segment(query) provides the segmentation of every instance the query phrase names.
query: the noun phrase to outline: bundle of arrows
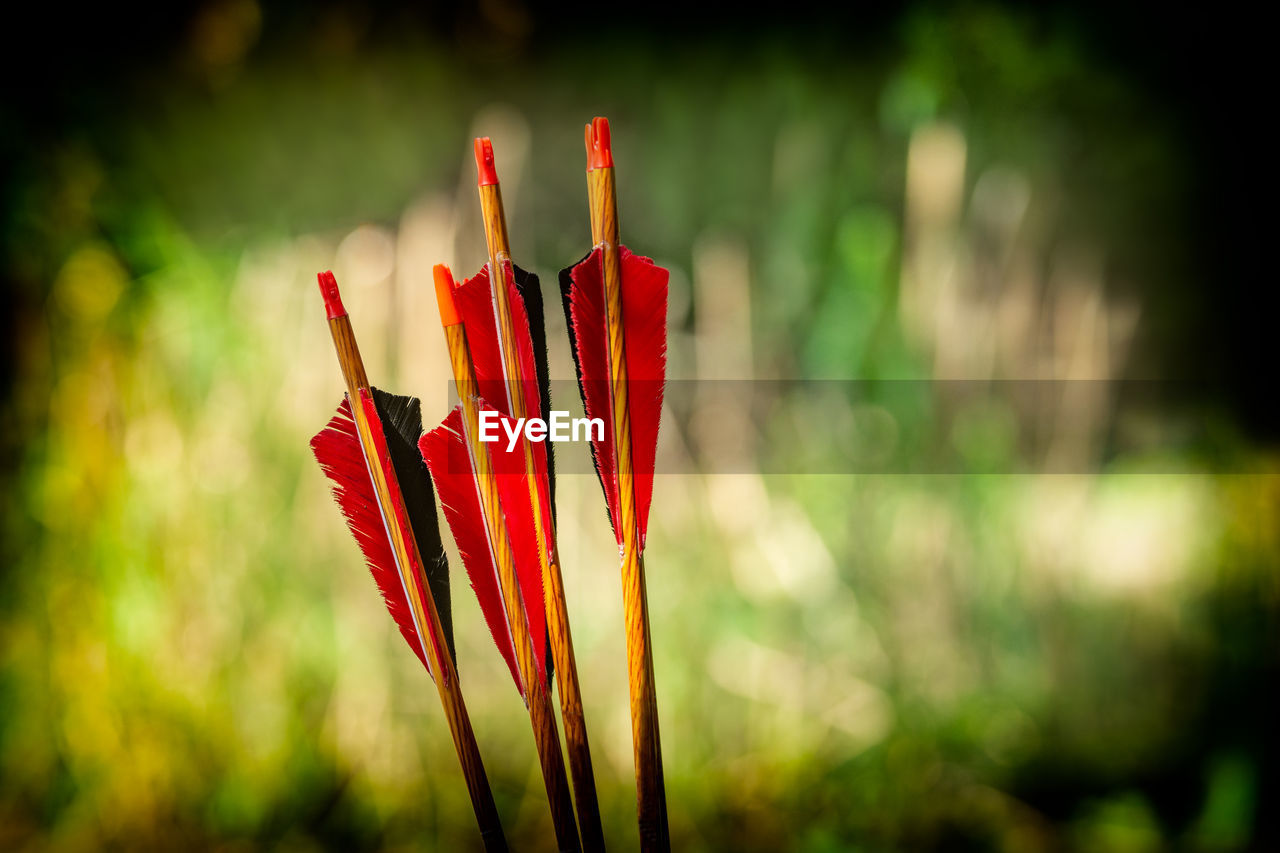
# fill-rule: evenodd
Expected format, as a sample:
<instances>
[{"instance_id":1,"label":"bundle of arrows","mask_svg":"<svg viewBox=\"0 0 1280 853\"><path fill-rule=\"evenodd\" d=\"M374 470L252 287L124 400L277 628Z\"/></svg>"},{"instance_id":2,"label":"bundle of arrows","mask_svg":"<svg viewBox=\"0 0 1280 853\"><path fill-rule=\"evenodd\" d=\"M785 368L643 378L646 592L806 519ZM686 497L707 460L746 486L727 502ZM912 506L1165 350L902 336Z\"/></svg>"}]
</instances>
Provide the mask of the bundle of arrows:
<instances>
[{"instance_id":1,"label":"bundle of arrows","mask_svg":"<svg viewBox=\"0 0 1280 853\"><path fill-rule=\"evenodd\" d=\"M558 847L562 850L604 850L604 840L557 541L554 463L551 445L516 429L521 421L545 417L551 406L543 306L538 278L513 264L491 142L486 138L475 140L478 185L489 258L476 275L457 284L446 266L434 267L434 286L459 402L434 429L423 434L420 402L370 387L334 275L321 272L319 283L348 395L311 445L399 629L436 683L486 850L505 850L505 839L462 695L453 647L448 568L434 506L437 493L485 622L527 709ZM669 846L643 558L665 371L667 272L619 244L609 124L599 117L587 129L589 206L593 248L582 261L560 273L561 292L584 409L605 427L592 438L592 453L619 548L641 845L644 850L669 850ZM570 769L566 774L551 692L557 692ZM498 422L512 441L484 441L484 421Z\"/></svg>"}]
</instances>

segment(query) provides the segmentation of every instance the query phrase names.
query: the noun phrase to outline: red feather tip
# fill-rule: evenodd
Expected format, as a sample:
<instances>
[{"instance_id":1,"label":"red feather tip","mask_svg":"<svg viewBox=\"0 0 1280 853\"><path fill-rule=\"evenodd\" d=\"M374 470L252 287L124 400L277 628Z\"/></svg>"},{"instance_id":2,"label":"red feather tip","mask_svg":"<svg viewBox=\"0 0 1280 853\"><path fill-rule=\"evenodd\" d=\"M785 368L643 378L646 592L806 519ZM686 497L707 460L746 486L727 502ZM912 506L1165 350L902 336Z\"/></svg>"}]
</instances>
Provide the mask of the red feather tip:
<instances>
[{"instance_id":1,"label":"red feather tip","mask_svg":"<svg viewBox=\"0 0 1280 853\"><path fill-rule=\"evenodd\" d=\"M311 441L312 450L321 468L333 485L333 494L362 553L390 614L411 648L430 673L430 667L413 614L360 441L349 401L344 397L334 417ZM373 432L381 430L376 411L370 423ZM425 598L426 592L419 584L418 593ZM415 581L418 576L415 571L412 575Z\"/></svg>"},{"instance_id":2,"label":"red feather tip","mask_svg":"<svg viewBox=\"0 0 1280 853\"><path fill-rule=\"evenodd\" d=\"M640 547L644 547L653 486L657 440L665 380L668 271L622 246L620 252L624 351L626 362L632 461ZM619 546L623 546L614 444L614 425L604 291L603 250L598 248L569 272L568 308L586 415L605 421L603 440L593 441L594 456Z\"/></svg>"}]
</instances>

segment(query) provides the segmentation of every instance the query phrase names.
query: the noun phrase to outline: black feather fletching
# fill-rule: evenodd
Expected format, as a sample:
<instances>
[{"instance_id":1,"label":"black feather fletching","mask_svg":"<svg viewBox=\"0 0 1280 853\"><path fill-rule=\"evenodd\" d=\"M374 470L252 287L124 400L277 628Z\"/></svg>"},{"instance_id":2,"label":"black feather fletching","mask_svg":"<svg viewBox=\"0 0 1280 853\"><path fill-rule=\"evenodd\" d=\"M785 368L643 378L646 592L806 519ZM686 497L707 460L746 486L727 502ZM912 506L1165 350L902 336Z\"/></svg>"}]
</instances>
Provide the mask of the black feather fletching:
<instances>
[{"instance_id":1,"label":"black feather fletching","mask_svg":"<svg viewBox=\"0 0 1280 853\"><path fill-rule=\"evenodd\" d=\"M548 352L546 338L544 306L538 276L513 264L515 286L523 301L529 324L537 380L540 391L541 411L544 419L550 420L550 398ZM548 495L553 525L556 520L554 442L545 442L547 463ZM549 684L553 674L553 657L550 653L550 638L548 634L548 653L546 657L547 678Z\"/></svg>"},{"instance_id":2,"label":"black feather fletching","mask_svg":"<svg viewBox=\"0 0 1280 853\"><path fill-rule=\"evenodd\" d=\"M392 465L395 469L406 511L417 542L430 592L433 597L450 654L456 664L456 654L452 621L448 564L439 527L434 490L430 475L418 448L418 440L423 431L420 401L414 397L391 394L376 388L371 388L373 400L383 425L383 430Z\"/></svg>"},{"instance_id":3,"label":"black feather fletching","mask_svg":"<svg viewBox=\"0 0 1280 853\"><path fill-rule=\"evenodd\" d=\"M516 288L522 299L529 322L538 386L540 390L541 411L544 418L550 420L550 398L548 352L546 337L544 308L539 279L536 275L513 265ZM553 521L556 515L554 450L552 441L545 443L546 450L549 499Z\"/></svg>"},{"instance_id":4,"label":"black feather fletching","mask_svg":"<svg viewBox=\"0 0 1280 853\"><path fill-rule=\"evenodd\" d=\"M594 248L577 261L569 266L560 270L558 276L562 305L565 317L571 352L574 364L576 377L582 399L586 400L586 392L572 315L571 293L573 288L572 271L591 256ZM608 491L604 484L594 442L588 442L593 462L593 468L603 491L607 495ZM613 520L606 500L605 512L612 530Z\"/></svg>"}]
</instances>

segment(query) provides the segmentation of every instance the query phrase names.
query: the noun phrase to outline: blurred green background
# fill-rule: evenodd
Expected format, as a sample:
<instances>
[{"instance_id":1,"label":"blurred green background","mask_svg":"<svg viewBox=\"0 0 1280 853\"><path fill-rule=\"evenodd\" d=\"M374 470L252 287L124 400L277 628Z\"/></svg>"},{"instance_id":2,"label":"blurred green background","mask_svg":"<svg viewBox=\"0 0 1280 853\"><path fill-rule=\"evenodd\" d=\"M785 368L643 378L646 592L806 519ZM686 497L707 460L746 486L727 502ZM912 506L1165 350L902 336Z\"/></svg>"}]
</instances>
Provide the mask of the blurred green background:
<instances>
[{"instance_id":1,"label":"blurred green background","mask_svg":"<svg viewBox=\"0 0 1280 853\"><path fill-rule=\"evenodd\" d=\"M545 280L588 248L581 126L596 113L612 118L624 241L672 269L670 375L674 380L921 379L905 407L828 386L752 410L730 393L687 394L663 419L658 478L647 558L672 836L679 850L1248 850L1275 842L1276 706L1280 467L1268 391L1241 369L1272 366L1247 264L1262 229L1249 206L1267 137L1250 124L1246 34L1208 22L1153 20L1135 12L958 4L812 14L781 22L658 6L644 21L594 7L541 9L495 0L474 8L283 4L222 0L151 17L47 11L31 33L50 61L6 59L3 134L4 347L0 581L0 849L473 849L477 834L434 690L390 623L307 447L342 395L313 276L329 267L339 276L375 384L421 396L429 423L447 411L447 363L429 282L436 261L468 275L484 261L469 138L493 137L517 261ZM593 474L560 478L561 549L607 835L616 850L637 846L617 561ZM552 834L526 720L454 559L459 672L508 835L516 849L550 849ZM573 378L562 318L550 311L552 377ZM935 474L876 470L884 455L949 459ZM1166 389L1129 405L1112 382L1136 377ZM1044 383L1030 404L1004 399L1001 379ZM814 459L813 429L848 455Z\"/></svg>"}]
</instances>

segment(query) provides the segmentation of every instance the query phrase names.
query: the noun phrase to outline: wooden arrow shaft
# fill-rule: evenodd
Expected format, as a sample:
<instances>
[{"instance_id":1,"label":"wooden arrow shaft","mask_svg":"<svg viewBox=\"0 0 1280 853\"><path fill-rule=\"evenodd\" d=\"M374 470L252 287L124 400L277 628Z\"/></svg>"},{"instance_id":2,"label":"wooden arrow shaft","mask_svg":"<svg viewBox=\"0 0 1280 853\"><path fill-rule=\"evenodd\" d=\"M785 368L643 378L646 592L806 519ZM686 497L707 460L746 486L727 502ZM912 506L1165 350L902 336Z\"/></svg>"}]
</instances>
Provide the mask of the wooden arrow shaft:
<instances>
[{"instance_id":1,"label":"wooden arrow shaft","mask_svg":"<svg viewBox=\"0 0 1280 853\"><path fill-rule=\"evenodd\" d=\"M604 839L565 593L553 519L544 519L539 491L540 485L531 444L525 443L526 479L530 493L546 600L546 619L552 654L558 676L558 689L563 725L584 847L589 851L604 850ZM526 417L525 384L520 381L519 361L504 269L511 254L499 184L479 186L480 198L490 262L491 287L494 295L497 318L496 328L500 337L511 415L517 418ZM548 529L553 530L550 543L543 532Z\"/></svg>"},{"instance_id":2,"label":"wooden arrow shaft","mask_svg":"<svg viewBox=\"0 0 1280 853\"><path fill-rule=\"evenodd\" d=\"M461 691L456 670L448 649L434 601L430 596L419 596L418 589L428 589L425 575L416 584L410 579L402 579L419 629L430 632L430 639L422 644L432 671L486 850L494 853L507 850L505 837ZM369 385L349 317L345 314L328 320L339 363L347 388L350 405L384 519L395 518L390 489L380 465L370 462L377 458L369 423L360 400L360 391L368 389ZM404 539L397 524L388 523L386 527L401 573L415 565L421 574L423 564L414 539Z\"/></svg>"},{"instance_id":3,"label":"wooden arrow shaft","mask_svg":"<svg viewBox=\"0 0 1280 853\"><path fill-rule=\"evenodd\" d=\"M501 508L497 484L487 449L479 441L479 417L476 385L462 324L444 327L451 363L462 404L468 450L472 460L489 539L493 552L532 727L559 847L563 850L581 850L554 714L546 681L539 676L526 610L516 571L514 558Z\"/></svg>"},{"instance_id":4,"label":"wooden arrow shaft","mask_svg":"<svg viewBox=\"0 0 1280 853\"><path fill-rule=\"evenodd\" d=\"M663 851L670 849L645 575L636 512L628 395L627 372L622 315L622 294L616 196L613 167L588 171L588 180L593 241L603 249L606 313L619 509L618 514L622 537L621 572L637 791L637 804L642 850Z\"/></svg>"}]
</instances>

